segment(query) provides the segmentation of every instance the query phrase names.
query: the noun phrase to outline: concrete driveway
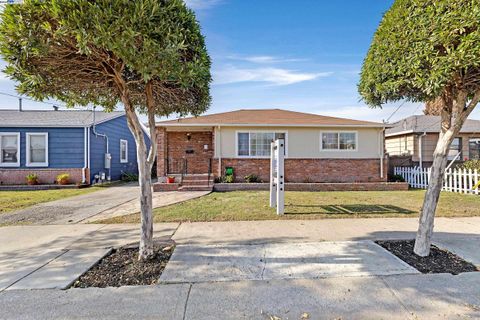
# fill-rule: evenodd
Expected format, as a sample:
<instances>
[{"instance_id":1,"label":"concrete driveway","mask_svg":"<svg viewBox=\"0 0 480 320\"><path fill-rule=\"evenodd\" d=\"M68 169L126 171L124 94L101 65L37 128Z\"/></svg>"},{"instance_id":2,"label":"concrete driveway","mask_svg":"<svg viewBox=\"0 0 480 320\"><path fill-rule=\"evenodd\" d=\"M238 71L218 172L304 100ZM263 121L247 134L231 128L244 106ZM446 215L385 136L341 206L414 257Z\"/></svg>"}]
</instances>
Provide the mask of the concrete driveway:
<instances>
[{"instance_id":1,"label":"concrete driveway","mask_svg":"<svg viewBox=\"0 0 480 320\"><path fill-rule=\"evenodd\" d=\"M25 209L0 215L0 224L34 224L38 225L53 224L65 224L86 223L124 215L132 214L140 212L140 205L138 200L140 190L136 184L125 184L123 185L107 187L102 190L86 194L49 202L39 204ZM210 192L194 191L192 192L158 192L153 194L153 208L165 206L203 196Z\"/></svg>"}]
</instances>

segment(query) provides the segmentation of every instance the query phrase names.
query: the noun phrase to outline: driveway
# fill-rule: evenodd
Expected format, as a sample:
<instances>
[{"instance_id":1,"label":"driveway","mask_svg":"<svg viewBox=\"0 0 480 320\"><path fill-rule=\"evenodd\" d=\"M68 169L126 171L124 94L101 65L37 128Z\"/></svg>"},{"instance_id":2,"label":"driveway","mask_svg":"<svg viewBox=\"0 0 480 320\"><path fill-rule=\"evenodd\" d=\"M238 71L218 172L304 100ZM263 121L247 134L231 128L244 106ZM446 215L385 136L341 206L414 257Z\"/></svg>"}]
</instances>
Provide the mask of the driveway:
<instances>
[{"instance_id":1,"label":"driveway","mask_svg":"<svg viewBox=\"0 0 480 320\"><path fill-rule=\"evenodd\" d=\"M123 185L108 187L102 190L82 195L39 204L31 207L10 213L0 214L0 224L34 224L38 225L53 224L65 224L86 223L119 216L137 213L140 211L140 205L138 200L140 191L138 186L134 184ZM192 199L205 195L210 192L156 192L153 196L153 207L155 208L172 204Z\"/></svg>"}]
</instances>

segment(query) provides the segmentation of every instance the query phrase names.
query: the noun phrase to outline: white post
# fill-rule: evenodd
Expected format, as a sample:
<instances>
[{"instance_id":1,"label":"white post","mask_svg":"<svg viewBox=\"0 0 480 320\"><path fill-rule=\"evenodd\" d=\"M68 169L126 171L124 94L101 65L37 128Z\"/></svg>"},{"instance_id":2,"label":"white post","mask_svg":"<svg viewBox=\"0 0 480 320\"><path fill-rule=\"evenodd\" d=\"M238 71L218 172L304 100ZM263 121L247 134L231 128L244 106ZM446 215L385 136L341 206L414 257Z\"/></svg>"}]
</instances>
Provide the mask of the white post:
<instances>
[{"instance_id":1,"label":"white post","mask_svg":"<svg viewBox=\"0 0 480 320\"><path fill-rule=\"evenodd\" d=\"M284 215L284 191L285 187L284 176L284 153L285 143L283 139L279 139L275 141L275 150L277 158L277 162L276 164L277 168L276 179L276 191L277 213L279 215Z\"/></svg>"},{"instance_id":2,"label":"white post","mask_svg":"<svg viewBox=\"0 0 480 320\"><path fill-rule=\"evenodd\" d=\"M270 169L270 207L275 208L276 206L276 194L275 173L276 168L275 157L275 143L273 140L271 143L271 148Z\"/></svg>"}]
</instances>

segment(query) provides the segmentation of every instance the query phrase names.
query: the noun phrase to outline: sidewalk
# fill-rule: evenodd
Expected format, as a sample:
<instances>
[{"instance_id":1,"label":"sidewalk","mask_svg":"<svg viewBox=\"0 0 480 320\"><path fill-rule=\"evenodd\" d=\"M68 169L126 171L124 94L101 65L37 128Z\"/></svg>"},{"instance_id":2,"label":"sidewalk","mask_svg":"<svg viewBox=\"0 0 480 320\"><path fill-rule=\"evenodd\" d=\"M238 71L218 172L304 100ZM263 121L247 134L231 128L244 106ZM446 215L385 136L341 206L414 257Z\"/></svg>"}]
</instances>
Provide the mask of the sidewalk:
<instances>
[{"instance_id":1,"label":"sidewalk","mask_svg":"<svg viewBox=\"0 0 480 320\"><path fill-rule=\"evenodd\" d=\"M401 275L397 276L261 281L244 281L215 283L158 285L145 287L130 287L99 289L43 290L17 290L0 292L0 307L2 319L147 319L225 320L254 319L264 320L277 319L287 320L317 319L480 319L480 298L478 292L480 285L480 273L469 273L456 276L446 274L428 275Z\"/></svg>"}]
</instances>

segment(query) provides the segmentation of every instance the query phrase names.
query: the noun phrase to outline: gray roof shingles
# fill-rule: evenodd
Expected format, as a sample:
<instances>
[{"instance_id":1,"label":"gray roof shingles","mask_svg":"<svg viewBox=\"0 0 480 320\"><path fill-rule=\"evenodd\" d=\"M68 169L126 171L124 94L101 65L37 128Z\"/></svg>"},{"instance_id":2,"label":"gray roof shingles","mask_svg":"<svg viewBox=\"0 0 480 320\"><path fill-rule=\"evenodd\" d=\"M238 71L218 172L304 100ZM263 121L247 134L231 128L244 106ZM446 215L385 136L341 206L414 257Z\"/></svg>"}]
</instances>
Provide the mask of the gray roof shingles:
<instances>
[{"instance_id":1,"label":"gray roof shingles","mask_svg":"<svg viewBox=\"0 0 480 320\"><path fill-rule=\"evenodd\" d=\"M421 133L425 132L430 133L436 133L440 131L440 116L422 115L414 115L401 120L392 124L393 127L386 130L386 135L390 136L407 133ZM480 133L480 120L467 119L460 132L463 133Z\"/></svg>"},{"instance_id":2,"label":"gray roof shingles","mask_svg":"<svg viewBox=\"0 0 480 320\"><path fill-rule=\"evenodd\" d=\"M52 110L48 111L39 111L27 110L23 111L15 110L0 110L0 127L83 127L92 125L93 121L93 112L85 110L60 110L56 111ZM118 117L124 115L124 112L112 112L108 113L100 111L95 111L95 122L98 123L104 122Z\"/></svg>"}]
</instances>

